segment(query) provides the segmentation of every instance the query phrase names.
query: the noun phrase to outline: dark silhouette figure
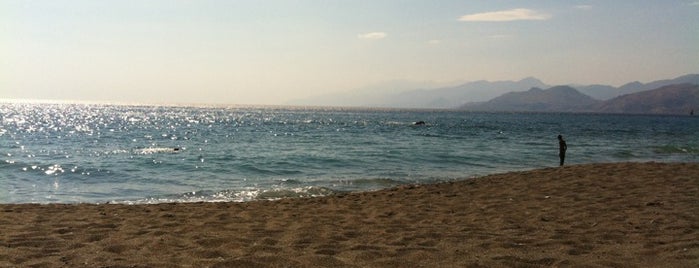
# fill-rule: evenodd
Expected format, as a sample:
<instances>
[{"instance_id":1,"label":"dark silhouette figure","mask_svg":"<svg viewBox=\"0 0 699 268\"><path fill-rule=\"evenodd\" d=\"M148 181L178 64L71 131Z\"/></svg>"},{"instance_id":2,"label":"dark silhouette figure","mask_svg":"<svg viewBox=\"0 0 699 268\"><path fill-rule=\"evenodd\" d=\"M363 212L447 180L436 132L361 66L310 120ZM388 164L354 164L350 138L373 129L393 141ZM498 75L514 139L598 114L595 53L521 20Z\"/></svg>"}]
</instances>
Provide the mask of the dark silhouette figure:
<instances>
[{"instance_id":1,"label":"dark silhouette figure","mask_svg":"<svg viewBox=\"0 0 699 268\"><path fill-rule=\"evenodd\" d=\"M562 136L563 135L558 135L559 145L559 150L560 166L562 166L564 165L565 155L567 149L567 145L565 141Z\"/></svg>"}]
</instances>

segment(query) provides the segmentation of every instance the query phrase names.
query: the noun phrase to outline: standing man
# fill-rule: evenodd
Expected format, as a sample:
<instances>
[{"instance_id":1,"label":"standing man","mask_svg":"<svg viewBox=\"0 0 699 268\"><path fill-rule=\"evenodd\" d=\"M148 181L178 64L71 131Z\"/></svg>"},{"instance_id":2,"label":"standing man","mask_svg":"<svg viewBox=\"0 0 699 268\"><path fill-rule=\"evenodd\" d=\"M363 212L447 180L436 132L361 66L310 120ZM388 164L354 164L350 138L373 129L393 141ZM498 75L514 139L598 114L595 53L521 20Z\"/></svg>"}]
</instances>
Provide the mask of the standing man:
<instances>
[{"instance_id":1,"label":"standing man","mask_svg":"<svg viewBox=\"0 0 699 268\"><path fill-rule=\"evenodd\" d=\"M567 149L567 145L562 136L563 135L558 135L559 145L559 150L560 166L563 166L564 164L565 154Z\"/></svg>"}]
</instances>

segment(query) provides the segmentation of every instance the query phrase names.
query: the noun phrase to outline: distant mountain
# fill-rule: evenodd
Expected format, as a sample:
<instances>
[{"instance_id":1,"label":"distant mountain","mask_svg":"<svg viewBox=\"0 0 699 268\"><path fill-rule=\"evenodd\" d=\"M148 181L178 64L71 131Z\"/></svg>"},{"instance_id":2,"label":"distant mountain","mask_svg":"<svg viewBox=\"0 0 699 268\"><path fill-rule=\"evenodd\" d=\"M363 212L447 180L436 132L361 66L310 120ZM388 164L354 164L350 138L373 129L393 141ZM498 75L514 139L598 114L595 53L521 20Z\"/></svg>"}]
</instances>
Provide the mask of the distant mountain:
<instances>
[{"instance_id":1,"label":"distant mountain","mask_svg":"<svg viewBox=\"0 0 699 268\"><path fill-rule=\"evenodd\" d=\"M645 114L687 114L695 110L699 113L699 85L686 83L684 84L670 85L651 90L621 96L594 106L593 111L604 113L622 113Z\"/></svg>"},{"instance_id":2,"label":"distant mountain","mask_svg":"<svg viewBox=\"0 0 699 268\"><path fill-rule=\"evenodd\" d=\"M639 92L658 88L670 85L679 84L699 84L699 74L689 74L672 79L660 80L644 84L637 82L633 82L620 87L620 95L636 93Z\"/></svg>"},{"instance_id":3,"label":"distant mountain","mask_svg":"<svg viewBox=\"0 0 699 268\"><path fill-rule=\"evenodd\" d=\"M589 85L585 86L573 86L579 91L584 94L592 97L599 100L607 100L611 99L620 95L619 89L615 87L607 85Z\"/></svg>"},{"instance_id":4,"label":"distant mountain","mask_svg":"<svg viewBox=\"0 0 699 268\"><path fill-rule=\"evenodd\" d=\"M611 86L603 85L575 86L581 93L585 94L597 99L604 100L608 100L622 95L631 94L658 88L669 85L689 83L687 84L699 84L699 74L689 74L672 79L660 80L651 82L645 84L637 81L628 83L617 88Z\"/></svg>"},{"instance_id":5,"label":"distant mountain","mask_svg":"<svg viewBox=\"0 0 699 268\"><path fill-rule=\"evenodd\" d=\"M427 90L414 90L392 95L386 104L392 107L405 108L453 108L467 102L475 102L488 100L508 92L519 91L534 87L547 87L544 83L535 78L530 77L517 81L497 81L493 82L485 81L477 81L464 84L454 87L449 87Z\"/></svg>"},{"instance_id":6,"label":"distant mountain","mask_svg":"<svg viewBox=\"0 0 699 268\"><path fill-rule=\"evenodd\" d=\"M536 78L529 77L518 81L498 81L492 82L483 80L479 81L471 82L452 87L444 87L429 89L396 90L391 87L387 87L382 90L374 87L370 90L362 90L359 92L349 92L345 94L327 95L303 100L299 100L289 103L293 105L322 105L345 106L372 107L415 108L453 108L468 102L485 101L508 92L517 91L522 91L534 87L549 87Z\"/></svg>"},{"instance_id":7,"label":"distant mountain","mask_svg":"<svg viewBox=\"0 0 699 268\"><path fill-rule=\"evenodd\" d=\"M699 112L699 84L676 84L637 93L623 95L607 101L600 101L583 94L570 86L559 86L544 90L537 88L533 88L525 92L511 92L486 102L465 104L459 109L473 111L507 111L530 112L583 112L606 113L655 114L688 114L692 111Z\"/></svg>"},{"instance_id":8,"label":"distant mountain","mask_svg":"<svg viewBox=\"0 0 699 268\"><path fill-rule=\"evenodd\" d=\"M601 102L581 93L577 90L569 86L557 86L545 90L538 88L532 88L525 92L510 92L486 102L478 103L472 103L461 106L462 110L485 111L521 111L544 112L576 112Z\"/></svg>"},{"instance_id":9,"label":"distant mountain","mask_svg":"<svg viewBox=\"0 0 699 268\"><path fill-rule=\"evenodd\" d=\"M490 100L510 92L523 92L532 88L551 88L537 78L530 77L517 81L478 81L466 83L456 86L441 87L431 82L391 81L369 87L338 94L330 94L289 102L289 105L338 106L371 107L414 108L443 109L451 109L459 107L465 103L484 102L479 104L483 105ZM578 93L586 95L598 100L610 100L616 97L654 89L669 85L686 83L693 84L699 84L699 74L689 74L672 79L662 80L647 83L635 82L628 83L620 87L616 87L608 85L569 85L568 87L577 89ZM532 102L517 109L534 109L536 104ZM561 106L560 108L572 109L577 107L575 103L569 103ZM550 110L554 107L543 106L535 109ZM572 97L587 102L586 98ZM489 109L496 109L492 105Z\"/></svg>"}]
</instances>

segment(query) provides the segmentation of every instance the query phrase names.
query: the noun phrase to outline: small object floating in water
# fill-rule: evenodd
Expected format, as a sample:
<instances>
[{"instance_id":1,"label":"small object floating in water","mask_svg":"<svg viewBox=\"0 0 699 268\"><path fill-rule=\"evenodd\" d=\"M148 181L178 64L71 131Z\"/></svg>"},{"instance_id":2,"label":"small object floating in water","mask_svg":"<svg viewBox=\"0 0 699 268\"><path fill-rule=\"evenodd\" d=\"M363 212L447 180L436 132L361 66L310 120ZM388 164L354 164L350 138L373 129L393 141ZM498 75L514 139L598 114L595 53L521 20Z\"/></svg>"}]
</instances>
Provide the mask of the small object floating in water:
<instances>
[{"instance_id":1,"label":"small object floating in water","mask_svg":"<svg viewBox=\"0 0 699 268\"><path fill-rule=\"evenodd\" d=\"M427 124L423 121L416 121L418 122L414 122L413 125L419 126L421 125L425 125Z\"/></svg>"},{"instance_id":2,"label":"small object floating in water","mask_svg":"<svg viewBox=\"0 0 699 268\"><path fill-rule=\"evenodd\" d=\"M148 148L137 149L133 151L138 154L145 154L166 153L177 153L183 150L179 147L173 147L175 148L169 147L150 147Z\"/></svg>"}]
</instances>

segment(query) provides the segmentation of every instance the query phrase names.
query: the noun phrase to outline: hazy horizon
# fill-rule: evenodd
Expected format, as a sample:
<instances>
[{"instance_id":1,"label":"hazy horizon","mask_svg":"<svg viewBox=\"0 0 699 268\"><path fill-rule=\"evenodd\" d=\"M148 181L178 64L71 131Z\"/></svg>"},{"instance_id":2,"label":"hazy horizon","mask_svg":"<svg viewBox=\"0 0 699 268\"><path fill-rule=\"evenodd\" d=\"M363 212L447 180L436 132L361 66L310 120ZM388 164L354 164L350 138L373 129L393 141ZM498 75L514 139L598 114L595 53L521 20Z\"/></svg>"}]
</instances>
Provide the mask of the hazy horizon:
<instances>
[{"instance_id":1,"label":"hazy horizon","mask_svg":"<svg viewBox=\"0 0 699 268\"><path fill-rule=\"evenodd\" d=\"M262 105L282 105L298 99L372 89L383 90L380 85L399 84L403 87L450 86L477 80L500 81L534 77L548 84L603 84L617 86L633 81L648 82L699 72L699 15L699 1L577 1L573 3L544 1L506 1L475 3L456 1L263 1L0 1L0 59L0 99L68 100L85 102Z\"/></svg>"}]
</instances>

